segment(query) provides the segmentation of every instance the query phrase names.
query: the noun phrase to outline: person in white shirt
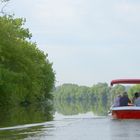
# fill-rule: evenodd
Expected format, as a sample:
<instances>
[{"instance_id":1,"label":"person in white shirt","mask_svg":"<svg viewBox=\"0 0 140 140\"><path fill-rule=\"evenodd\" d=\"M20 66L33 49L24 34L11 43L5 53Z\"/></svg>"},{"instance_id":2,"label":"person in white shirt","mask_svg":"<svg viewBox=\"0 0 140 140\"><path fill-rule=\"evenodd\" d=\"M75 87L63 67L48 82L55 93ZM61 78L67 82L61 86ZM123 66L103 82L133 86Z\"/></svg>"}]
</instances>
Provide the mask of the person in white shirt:
<instances>
[{"instance_id":1,"label":"person in white shirt","mask_svg":"<svg viewBox=\"0 0 140 140\"><path fill-rule=\"evenodd\" d=\"M140 106L140 94L139 92L138 96L134 101L134 105L136 106Z\"/></svg>"}]
</instances>

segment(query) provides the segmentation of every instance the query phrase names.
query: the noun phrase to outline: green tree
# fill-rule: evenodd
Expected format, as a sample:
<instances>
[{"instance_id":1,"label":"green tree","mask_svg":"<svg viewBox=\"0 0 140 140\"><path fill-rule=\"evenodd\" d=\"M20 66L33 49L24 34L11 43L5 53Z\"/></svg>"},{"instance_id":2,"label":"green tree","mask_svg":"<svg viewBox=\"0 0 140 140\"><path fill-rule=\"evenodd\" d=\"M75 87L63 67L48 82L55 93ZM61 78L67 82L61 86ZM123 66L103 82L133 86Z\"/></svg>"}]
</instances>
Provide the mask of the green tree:
<instances>
[{"instance_id":1,"label":"green tree","mask_svg":"<svg viewBox=\"0 0 140 140\"><path fill-rule=\"evenodd\" d=\"M28 29L27 29L23 27L25 23L25 19L17 18L12 17L14 16L1 16L0 19L0 74L0 103L3 104L9 104L30 103L38 101L42 101L48 99L52 98L51 97L50 93L54 85L55 77L54 70L53 72L52 66L47 57L43 52L38 49L36 43L32 43L30 40L32 35L31 34Z\"/></svg>"},{"instance_id":2,"label":"green tree","mask_svg":"<svg viewBox=\"0 0 140 140\"><path fill-rule=\"evenodd\" d=\"M135 97L134 96L135 91L136 92L140 92L140 85L133 85L135 86L131 86L128 90L128 93L131 98Z\"/></svg>"}]
</instances>

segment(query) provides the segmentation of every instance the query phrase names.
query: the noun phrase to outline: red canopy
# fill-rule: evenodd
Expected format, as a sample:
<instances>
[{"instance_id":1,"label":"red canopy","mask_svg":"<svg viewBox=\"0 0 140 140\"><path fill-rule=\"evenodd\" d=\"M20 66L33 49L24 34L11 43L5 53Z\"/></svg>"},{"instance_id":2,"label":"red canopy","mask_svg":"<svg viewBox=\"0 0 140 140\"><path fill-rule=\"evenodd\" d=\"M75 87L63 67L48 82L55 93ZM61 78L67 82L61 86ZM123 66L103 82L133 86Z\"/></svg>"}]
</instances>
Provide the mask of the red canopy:
<instances>
[{"instance_id":1,"label":"red canopy","mask_svg":"<svg viewBox=\"0 0 140 140\"><path fill-rule=\"evenodd\" d=\"M115 79L117 80L112 80L110 84L111 84L112 87L114 84L140 84L140 79Z\"/></svg>"}]
</instances>

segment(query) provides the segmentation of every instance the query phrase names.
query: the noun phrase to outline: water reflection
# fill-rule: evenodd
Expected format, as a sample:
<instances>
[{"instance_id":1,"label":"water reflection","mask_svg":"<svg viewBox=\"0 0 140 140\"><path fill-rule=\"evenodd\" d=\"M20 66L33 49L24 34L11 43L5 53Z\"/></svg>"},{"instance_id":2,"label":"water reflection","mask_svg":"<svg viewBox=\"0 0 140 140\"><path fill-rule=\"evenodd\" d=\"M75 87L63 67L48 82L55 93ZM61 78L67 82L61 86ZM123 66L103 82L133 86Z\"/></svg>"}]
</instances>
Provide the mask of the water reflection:
<instances>
[{"instance_id":1,"label":"water reflection","mask_svg":"<svg viewBox=\"0 0 140 140\"><path fill-rule=\"evenodd\" d=\"M29 107L20 107L22 106L14 107L6 107L0 108L0 128L4 127L17 126L15 125L29 124L43 122L45 121L49 121L53 119L53 114L51 110L51 107L43 106L44 107L40 106L33 106L33 105Z\"/></svg>"},{"instance_id":2,"label":"water reflection","mask_svg":"<svg viewBox=\"0 0 140 140\"><path fill-rule=\"evenodd\" d=\"M78 100L70 101L70 102L66 100L56 100L54 103L54 107L57 112L64 115L76 115L80 113L83 114L88 112L92 112L90 111L94 112L95 115L101 116L104 115L102 116L107 116L110 105L111 104L109 104L102 102L94 102L90 100L84 100L80 101Z\"/></svg>"},{"instance_id":3,"label":"water reflection","mask_svg":"<svg viewBox=\"0 0 140 140\"><path fill-rule=\"evenodd\" d=\"M0 131L0 139L5 140L17 140L24 139L29 137L33 137L39 135L41 135L41 132L42 126L36 126L38 127L33 127L24 129L20 128L21 129L16 129L6 130Z\"/></svg>"},{"instance_id":4,"label":"water reflection","mask_svg":"<svg viewBox=\"0 0 140 140\"><path fill-rule=\"evenodd\" d=\"M140 134L140 128L139 130L140 121L138 120L112 120L106 116L94 116L93 112L89 112L85 114L71 115L66 116L58 113L55 113L54 117L55 117L53 121L50 121L46 122L27 125L22 125L11 128L4 129L0 131L0 139L9 140L24 140L54 140L91 140L95 139L100 140L128 140L130 139L135 140L139 140Z\"/></svg>"},{"instance_id":5,"label":"water reflection","mask_svg":"<svg viewBox=\"0 0 140 140\"><path fill-rule=\"evenodd\" d=\"M34 136L41 135L43 126L45 124L42 122L51 121L53 118L52 106L32 105L28 107L20 107L22 106L14 107L6 107L0 108L0 139L8 140L19 139L23 139L28 137L32 137Z\"/></svg>"},{"instance_id":6,"label":"water reflection","mask_svg":"<svg viewBox=\"0 0 140 140\"><path fill-rule=\"evenodd\" d=\"M80 103L60 102L59 104L55 102L55 106L57 111L53 116L53 112L48 107L44 107L34 106L27 108L22 107L10 108L1 108L0 111L0 140L47 140L91 140L95 139L100 140L139 140L140 134L140 130L139 128L140 124L140 120L113 120L106 116L105 115L107 110L107 106L101 106L99 103L98 105L92 104L88 103L90 102ZM58 113L62 111L62 114ZM96 115L100 113L102 115Z\"/></svg>"}]
</instances>

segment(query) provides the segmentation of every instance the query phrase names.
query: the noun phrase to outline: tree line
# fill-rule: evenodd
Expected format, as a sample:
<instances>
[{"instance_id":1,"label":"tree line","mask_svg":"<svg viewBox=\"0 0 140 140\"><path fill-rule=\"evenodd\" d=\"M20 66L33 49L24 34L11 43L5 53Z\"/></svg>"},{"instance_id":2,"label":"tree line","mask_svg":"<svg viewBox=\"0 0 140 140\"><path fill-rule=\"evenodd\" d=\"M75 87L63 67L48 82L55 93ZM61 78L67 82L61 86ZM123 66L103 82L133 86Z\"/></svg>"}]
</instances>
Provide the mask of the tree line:
<instances>
[{"instance_id":1,"label":"tree line","mask_svg":"<svg viewBox=\"0 0 140 140\"><path fill-rule=\"evenodd\" d=\"M75 84L64 84L60 86L56 87L53 93L54 99L54 105L57 111L63 114L68 115L81 113L85 113L87 111L92 111L97 114L101 114L105 115L109 109L113 101L117 94L120 94L124 92L125 91L127 91L130 98L133 98L133 96L136 91L140 91L140 86L138 85L130 86L118 85L111 87L106 83L100 83L96 84L91 87L84 86L80 86Z\"/></svg>"},{"instance_id":2,"label":"tree line","mask_svg":"<svg viewBox=\"0 0 140 140\"><path fill-rule=\"evenodd\" d=\"M44 54L44 52L38 49L36 43L31 41L32 34L30 33L29 29L24 27L26 20L22 18L16 18L12 15L2 14L0 17L0 106L5 105L14 105L21 104L26 105L31 103L44 102L48 102L48 100L52 99L51 90L53 89L55 80L55 72L54 72L52 67L52 63L49 62L47 54ZM0 2L6 2L7 0L2 1Z\"/></svg>"}]
</instances>

